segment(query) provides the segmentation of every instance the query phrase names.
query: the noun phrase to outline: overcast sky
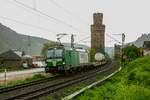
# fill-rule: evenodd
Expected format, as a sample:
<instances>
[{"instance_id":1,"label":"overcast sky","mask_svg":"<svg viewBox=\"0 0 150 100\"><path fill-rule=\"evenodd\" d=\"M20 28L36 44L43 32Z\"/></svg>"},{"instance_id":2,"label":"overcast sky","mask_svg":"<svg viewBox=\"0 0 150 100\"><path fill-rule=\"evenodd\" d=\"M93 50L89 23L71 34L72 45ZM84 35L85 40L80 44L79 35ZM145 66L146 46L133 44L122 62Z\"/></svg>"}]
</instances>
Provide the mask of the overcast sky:
<instances>
[{"instance_id":1,"label":"overcast sky","mask_svg":"<svg viewBox=\"0 0 150 100\"><path fill-rule=\"evenodd\" d=\"M106 26L106 33L111 35L113 37L120 41L121 40L121 36L112 34L119 34L125 32L126 34L126 42L130 42L135 40L143 33L150 33L150 1L148 0L17 0L17 1L22 3L37 10L39 10L43 13L47 14L50 17L47 17L29 9L24 7L21 5L16 3L15 0L0 0L0 23L1 23L5 25L22 34L30 35L35 36L42 37L47 39L56 41L56 34L60 33L75 34L76 34L75 39L75 41L78 41L90 36L90 26L93 22L93 13L98 12L103 13L104 15L104 20L103 22ZM106 40L105 42L106 46L112 46L115 42L106 35ZM31 24L30 26L21 24L1 18L1 17L5 17L22 22L27 24ZM70 35L63 37L62 42L70 42ZM90 43L90 38L80 43L83 43L89 45ZM31 27L32 24L32 26L41 27L39 28Z\"/></svg>"}]
</instances>

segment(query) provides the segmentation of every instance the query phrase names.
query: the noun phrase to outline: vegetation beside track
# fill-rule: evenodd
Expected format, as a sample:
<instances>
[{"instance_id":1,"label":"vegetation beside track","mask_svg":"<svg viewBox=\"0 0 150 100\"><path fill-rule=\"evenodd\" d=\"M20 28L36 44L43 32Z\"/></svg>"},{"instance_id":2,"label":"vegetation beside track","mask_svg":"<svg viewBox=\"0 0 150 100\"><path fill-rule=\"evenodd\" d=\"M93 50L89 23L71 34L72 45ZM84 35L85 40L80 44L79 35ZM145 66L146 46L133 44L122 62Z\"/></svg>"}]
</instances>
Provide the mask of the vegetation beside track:
<instances>
[{"instance_id":1,"label":"vegetation beside track","mask_svg":"<svg viewBox=\"0 0 150 100\"><path fill-rule=\"evenodd\" d=\"M100 86L98 86L94 88L88 90L83 94L79 97L74 99L81 100L150 100L150 76L150 57L145 57L143 58L139 58L131 62L130 62L126 65L125 65L121 71L110 79L105 82L104 85Z\"/></svg>"},{"instance_id":2,"label":"vegetation beside track","mask_svg":"<svg viewBox=\"0 0 150 100\"><path fill-rule=\"evenodd\" d=\"M49 73L49 74L46 75L42 74L35 74L34 76L26 78L26 79L21 80L17 80L6 83L8 84L2 83L0 83L0 89L3 88L10 87L18 85L27 83L40 80L46 79L52 77L53 77L53 75Z\"/></svg>"},{"instance_id":3,"label":"vegetation beside track","mask_svg":"<svg viewBox=\"0 0 150 100\"><path fill-rule=\"evenodd\" d=\"M5 69L7 69L7 72L11 71L15 71L20 70L18 71L23 70L27 70L25 68L21 67L17 68L19 69L14 69L11 67L7 67L9 66L5 67L0 67L0 72L5 72Z\"/></svg>"},{"instance_id":4,"label":"vegetation beside track","mask_svg":"<svg viewBox=\"0 0 150 100\"><path fill-rule=\"evenodd\" d=\"M81 89L85 87L86 86L88 85L86 84L83 83L76 85L65 89L64 88L63 93L55 96L47 96L40 99L43 100L57 100L58 98L58 100L64 96L64 97L73 93L76 91Z\"/></svg>"},{"instance_id":5,"label":"vegetation beside track","mask_svg":"<svg viewBox=\"0 0 150 100\"><path fill-rule=\"evenodd\" d=\"M77 91L78 91L83 88L91 84L92 83L102 79L103 78L109 75L118 69L118 66L115 66L109 70L98 75L96 77L92 79L90 79L86 81L84 81L80 83L64 88L66 89L61 90L53 95L45 97L41 98L43 99L39 98L42 100L60 100L60 99L65 97Z\"/></svg>"}]
</instances>

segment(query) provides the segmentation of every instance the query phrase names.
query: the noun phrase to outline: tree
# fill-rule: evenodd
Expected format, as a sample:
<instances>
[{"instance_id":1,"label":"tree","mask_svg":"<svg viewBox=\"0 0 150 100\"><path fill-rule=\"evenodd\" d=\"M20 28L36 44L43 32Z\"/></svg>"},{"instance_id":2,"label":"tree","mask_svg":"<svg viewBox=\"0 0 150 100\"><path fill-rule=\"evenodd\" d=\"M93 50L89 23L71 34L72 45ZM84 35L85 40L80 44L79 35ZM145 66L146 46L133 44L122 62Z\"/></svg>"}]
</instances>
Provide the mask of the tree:
<instances>
[{"instance_id":1,"label":"tree","mask_svg":"<svg viewBox=\"0 0 150 100\"><path fill-rule=\"evenodd\" d=\"M128 45L128 46L124 48L124 53L127 57L128 61L131 61L139 57L140 57L140 49L133 45Z\"/></svg>"},{"instance_id":2,"label":"tree","mask_svg":"<svg viewBox=\"0 0 150 100\"><path fill-rule=\"evenodd\" d=\"M41 51L41 55L46 56L46 53L49 48L53 48L57 46L59 44L56 42L50 42L43 44L43 47Z\"/></svg>"},{"instance_id":3,"label":"tree","mask_svg":"<svg viewBox=\"0 0 150 100\"><path fill-rule=\"evenodd\" d=\"M95 49L91 48L90 53L90 61L93 62L95 61L95 57L96 51Z\"/></svg>"}]
</instances>

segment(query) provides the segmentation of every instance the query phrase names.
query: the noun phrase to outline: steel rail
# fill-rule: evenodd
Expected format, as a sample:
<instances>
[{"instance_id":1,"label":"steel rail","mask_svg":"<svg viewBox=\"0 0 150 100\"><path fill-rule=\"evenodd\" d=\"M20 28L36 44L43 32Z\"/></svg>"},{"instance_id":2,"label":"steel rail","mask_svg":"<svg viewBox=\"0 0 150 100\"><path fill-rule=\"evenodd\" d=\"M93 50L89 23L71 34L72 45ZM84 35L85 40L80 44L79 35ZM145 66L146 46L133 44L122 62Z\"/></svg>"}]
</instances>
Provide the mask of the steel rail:
<instances>
[{"instance_id":1,"label":"steel rail","mask_svg":"<svg viewBox=\"0 0 150 100\"><path fill-rule=\"evenodd\" d=\"M74 93L67 96L61 99L64 100L69 100L74 98L80 95L85 91L88 89L89 89L105 81L110 78L116 74L120 71L121 71L122 67L121 67L114 72L100 80L98 80L98 81L91 84L75 92Z\"/></svg>"},{"instance_id":2,"label":"steel rail","mask_svg":"<svg viewBox=\"0 0 150 100\"><path fill-rule=\"evenodd\" d=\"M15 100L13 99L21 100L19 99L24 100L31 100L39 97L46 94L50 94L66 87L71 85L76 84L78 83L94 77L99 74L108 70L112 68L113 67L108 67L104 66L107 67L103 70L99 69L95 71L91 72L81 76L77 77L74 78L63 82L58 82L60 83L53 84L49 86L47 86L43 88L31 91L31 92L26 93L22 94L12 97L11 97L6 100Z\"/></svg>"},{"instance_id":3,"label":"steel rail","mask_svg":"<svg viewBox=\"0 0 150 100\"><path fill-rule=\"evenodd\" d=\"M46 82L52 80L56 80L56 78L59 78L63 76L57 75L56 76L48 78L44 79L46 78L42 79L33 81L25 83L19 84L14 86L6 87L0 89L0 94L3 93L11 91L22 88L27 87L29 86L38 84ZM93 68L93 70L94 70L94 69Z\"/></svg>"},{"instance_id":4,"label":"steel rail","mask_svg":"<svg viewBox=\"0 0 150 100\"><path fill-rule=\"evenodd\" d=\"M26 83L20 84L13 86L2 88L0 90L0 94L3 93L7 92L18 89L23 88L29 86L38 84L46 82L52 80L56 78L56 76L54 77L43 79L37 80Z\"/></svg>"}]
</instances>

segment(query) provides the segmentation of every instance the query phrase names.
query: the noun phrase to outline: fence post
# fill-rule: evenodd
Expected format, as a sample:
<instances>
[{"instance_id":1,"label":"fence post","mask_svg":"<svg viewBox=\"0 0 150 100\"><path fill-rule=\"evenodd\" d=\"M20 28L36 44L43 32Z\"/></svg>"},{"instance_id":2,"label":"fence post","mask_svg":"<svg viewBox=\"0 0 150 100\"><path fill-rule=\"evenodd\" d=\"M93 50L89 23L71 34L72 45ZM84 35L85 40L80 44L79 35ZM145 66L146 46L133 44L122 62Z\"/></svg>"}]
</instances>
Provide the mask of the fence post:
<instances>
[{"instance_id":1,"label":"fence post","mask_svg":"<svg viewBox=\"0 0 150 100\"><path fill-rule=\"evenodd\" d=\"M5 69L5 76L4 74L5 80L5 85L7 88L7 69Z\"/></svg>"}]
</instances>

